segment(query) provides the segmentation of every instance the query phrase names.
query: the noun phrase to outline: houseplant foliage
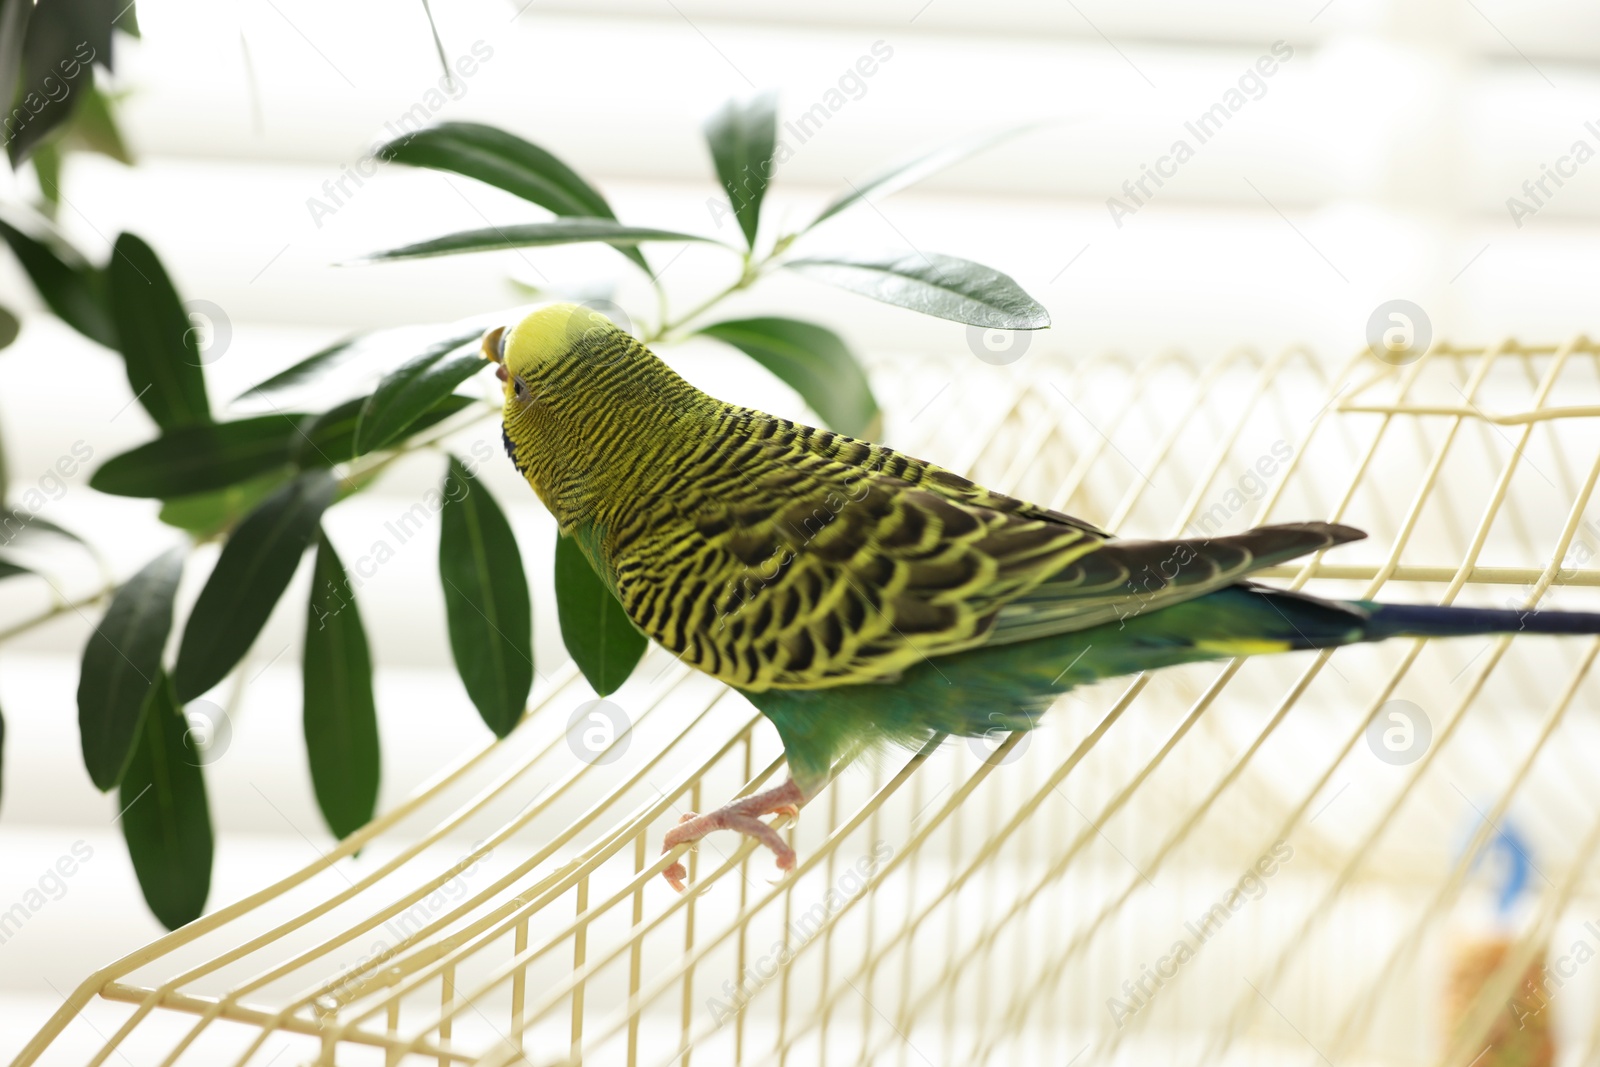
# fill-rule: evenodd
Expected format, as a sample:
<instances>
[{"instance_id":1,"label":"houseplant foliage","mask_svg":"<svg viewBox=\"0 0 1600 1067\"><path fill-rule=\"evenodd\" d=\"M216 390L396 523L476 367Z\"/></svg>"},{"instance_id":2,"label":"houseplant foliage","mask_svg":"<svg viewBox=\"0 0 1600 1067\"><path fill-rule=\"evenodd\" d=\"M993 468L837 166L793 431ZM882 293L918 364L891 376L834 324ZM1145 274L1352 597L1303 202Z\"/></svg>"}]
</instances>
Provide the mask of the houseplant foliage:
<instances>
[{"instance_id":1,"label":"houseplant foliage","mask_svg":"<svg viewBox=\"0 0 1600 1067\"><path fill-rule=\"evenodd\" d=\"M113 101L96 83L95 68L112 71L115 32L139 36L134 3L99 0L0 0L0 121L0 140L13 167L30 162L38 187L38 208L52 217L60 203L60 173L63 156L70 151L95 151L127 164L133 162L115 121ZM12 344L20 327L13 312L0 306L0 350Z\"/></svg>"},{"instance_id":2,"label":"houseplant foliage","mask_svg":"<svg viewBox=\"0 0 1600 1067\"><path fill-rule=\"evenodd\" d=\"M522 553L500 506L473 473L479 458L450 455L441 443L463 428L499 416L467 383L483 367L476 328L438 327L428 344L397 352L394 330L347 338L258 384L238 398L269 413L223 419L210 400L193 325L157 254L134 234L121 234L106 263L94 263L36 218L0 222L0 234L52 312L84 336L121 354L131 389L161 431L155 439L102 463L89 482L99 492L161 501L161 520L186 532L186 542L93 599L108 601L84 652L78 698L85 766L97 788L120 791L123 805L150 789L159 800L123 820L124 834L147 900L160 921L173 928L201 914L209 886L212 832L206 809L203 748L184 707L240 674L249 650L306 555L314 556L303 651L304 729L315 796L329 828L344 837L372 818L378 794L380 750L370 653L353 584L321 524L326 513L367 488L397 458L426 448L441 451L439 572L452 651L466 696L495 735L504 737L520 720L533 678L532 614ZM760 210L775 166L777 102L770 94L725 106L705 124L706 143L742 243L622 222L594 186L549 152L503 130L473 123L445 123L391 142L378 153L387 162L460 174L513 193L541 213L525 223L452 234L370 255L368 263L558 244L604 243L649 278L658 299L655 320L638 334L657 347L705 336L742 352L792 387L829 427L851 434L872 433L880 411L861 366L845 339L823 325L786 317L718 318L719 304L782 269L914 311L988 328L1030 330L1049 325L1045 310L1002 273L962 259L932 253L889 256L801 255L794 250L811 231L871 196L884 196L995 142L993 136L924 155L850 187L800 231L765 233ZM647 645L576 547L562 540L552 562L562 639L582 673L601 696L615 691L631 674ZM678 315L652 268L646 245L701 242L727 250L732 277L721 291ZM371 393L300 402L332 367L363 361L386 368ZM174 618L174 594L195 546L217 544L221 552L186 618ZM0 579L25 580L26 570L0 543Z\"/></svg>"}]
</instances>

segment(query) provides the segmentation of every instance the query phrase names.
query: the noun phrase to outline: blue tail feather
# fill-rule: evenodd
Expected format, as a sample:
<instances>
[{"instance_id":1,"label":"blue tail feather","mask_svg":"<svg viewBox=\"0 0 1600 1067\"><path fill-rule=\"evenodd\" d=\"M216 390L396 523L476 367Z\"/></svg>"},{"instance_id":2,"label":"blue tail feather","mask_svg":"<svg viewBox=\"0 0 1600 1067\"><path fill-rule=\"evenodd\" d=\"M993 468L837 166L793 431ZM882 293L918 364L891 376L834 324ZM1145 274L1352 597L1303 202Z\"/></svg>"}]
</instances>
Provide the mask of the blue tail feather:
<instances>
[{"instance_id":1,"label":"blue tail feather","mask_svg":"<svg viewBox=\"0 0 1600 1067\"><path fill-rule=\"evenodd\" d=\"M1363 630L1363 640L1374 641L1403 636L1438 637L1509 633L1562 634L1600 634L1600 613L1502 609L1406 604L1393 604L1359 601L1355 605L1370 614Z\"/></svg>"}]
</instances>

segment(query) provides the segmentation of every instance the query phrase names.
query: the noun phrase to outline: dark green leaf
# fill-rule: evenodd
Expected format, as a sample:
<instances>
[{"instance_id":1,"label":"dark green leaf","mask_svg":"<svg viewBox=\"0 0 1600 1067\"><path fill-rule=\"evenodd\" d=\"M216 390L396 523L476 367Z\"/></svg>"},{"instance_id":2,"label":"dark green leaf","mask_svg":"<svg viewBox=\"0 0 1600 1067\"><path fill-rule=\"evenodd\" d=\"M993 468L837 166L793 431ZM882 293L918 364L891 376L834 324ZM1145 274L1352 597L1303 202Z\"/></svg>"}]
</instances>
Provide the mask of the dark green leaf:
<instances>
[{"instance_id":1,"label":"dark green leaf","mask_svg":"<svg viewBox=\"0 0 1600 1067\"><path fill-rule=\"evenodd\" d=\"M26 510L0 508L0 545L9 544L18 537L39 534L53 535L87 546L86 541L76 533ZM24 492L23 499L29 495Z\"/></svg>"},{"instance_id":2,"label":"dark green leaf","mask_svg":"<svg viewBox=\"0 0 1600 1067\"><path fill-rule=\"evenodd\" d=\"M243 400L277 393L315 379L338 365L351 355L359 337L349 337L341 340L312 354L294 365L256 385L238 396L235 400Z\"/></svg>"},{"instance_id":3,"label":"dark green leaf","mask_svg":"<svg viewBox=\"0 0 1600 1067\"><path fill-rule=\"evenodd\" d=\"M60 319L86 337L110 348L117 348L117 337L110 311L104 273L88 263L74 250L52 234L45 241L30 235L4 221L0 221L0 238L4 239L48 307Z\"/></svg>"},{"instance_id":4,"label":"dark green leaf","mask_svg":"<svg viewBox=\"0 0 1600 1067\"><path fill-rule=\"evenodd\" d=\"M14 314L4 307L0 307L0 349L4 349L14 343L20 332L20 322Z\"/></svg>"},{"instance_id":5,"label":"dark green leaf","mask_svg":"<svg viewBox=\"0 0 1600 1067\"><path fill-rule=\"evenodd\" d=\"M249 389L235 399L239 401L280 393L312 381L350 360L380 354L387 361L393 362L395 348L403 342L408 347L416 343L417 327L407 327L375 331L346 338L315 353L291 367ZM443 346L446 351L481 338L484 331L480 326L464 331L458 327L436 337L429 344L429 351ZM425 332L438 334L438 327Z\"/></svg>"},{"instance_id":6,"label":"dark green leaf","mask_svg":"<svg viewBox=\"0 0 1600 1067\"><path fill-rule=\"evenodd\" d=\"M261 631L316 532L322 513L332 500L336 486L328 472L304 472L257 506L232 532L186 623L174 672L175 693L180 701L190 701L221 681L242 658Z\"/></svg>"},{"instance_id":7,"label":"dark green leaf","mask_svg":"<svg viewBox=\"0 0 1600 1067\"><path fill-rule=\"evenodd\" d=\"M428 0L422 0L422 5L427 18L438 58L442 68L446 87L453 88L455 84L455 76L450 67Z\"/></svg>"},{"instance_id":8,"label":"dark green leaf","mask_svg":"<svg viewBox=\"0 0 1600 1067\"><path fill-rule=\"evenodd\" d=\"M564 644L595 692L601 696L609 695L625 682L645 652L647 638L632 625L615 596L595 572L576 540L563 536L558 539L555 555L555 589L558 613Z\"/></svg>"},{"instance_id":9,"label":"dark green leaf","mask_svg":"<svg viewBox=\"0 0 1600 1067\"><path fill-rule=\"evenodd\" d=\"M340 839L366 824L375 813L380 777L380 748L368 644L349 580L325 532L319 535L307 625L303 662L303 724L312 779L319 806L330 828Z\"/></svg>"},{"instance_id":10,"label":"dark green leaf","mask_svg":"<svg viewBox=\"0 0 1600 1067\"><path fill-rule=\"evenodd\" d=\"M113 32L117 17L128 5L125 0L55 0L56 6L61 9L70 25L71 35L74 43L88 47L76 53L85 65L95 63L112 70ZM35 18L39 15L36 7Z\"/></svg>"},{"instance_id":11,"label":"dark green leaf","mask_svg":"<svg viewBox=\"0 0 1600 1067\"><path fill-rule=\"evenodd\" d=\"M142 715L143 725L119 791L122 831L145 899L155 916L169 929L176 929L200 916L209 893L213 848L212 830L199 751L180 707L175 703L170 682L163 675L152 687Z\"/></svg>"},{"instance_id":12,"label":"dark green leaf","mask_svg":"<svg viewBox=\"0 0 1600 1067\"><path fill-rule=\"evenodd\" d=\"M482 181L545 208L559 216L615 219L614 213L602 195L562 161L544 149L498 128L477 123L447 122L406 135L381 147L376 154L383 160L456 173ZM637 248L625 247L618 249L643 267L645 263Z\"/></svg>"},{"instance_id":13,"label":"dark green leaf","mask_svg":"<svg viewBox=\"0 0 1600 1067\"><path fill-rule=\"evenodd\" d=\"M104 0L39 0L27 23L22 50L22 76L16 103L6 120L7 146L13 166L18 165L49 132L64 123L77 107L85 84L89 83L92 62L110 65L111 20L116 11Z\"/></svg>"},{"instance_id":14,"label":"dark green leaf","mask_svg":"<svg viewBox=\"0 0 1600 1067\"><path fill-rule=\"evenodd\" d=\"M354 449L356 454L363 454L385 446L400 438L419 417L440 402L460 384L489 365L478 352L457 352L458 346L447 347L442 343L403 364L383 378L374 392L362 405L355 432Z\"/></svg>"},{"instance_id":15,"label":"dark green leaf","mask_svg":"<svg viewBox=\"0 0 1600 1067\"><path fill-rule=\"evenodd\" d=\"M123 233L117 238L107 270L112 315L132 390L157 424L165 430L211 420L194 327L160 261L149 245L133 234Z\"/></svg>"},{"instance_id":16,"label":"dark green leaf","mask_svg":"<svg viewBox=\"0 0 1600 1067\"><path fill-rule=\"evenodd\" d=\"M620 246L630 246L650 241L699 242L717 243L713 239L690 234L626 225L613 220L597 218L565 218L544 222L512 225L460 232L391 250L371 254L365 259L372 261L418 258L459 253L578 243L605 243Z\"/></svg>"},{"instance_id":17,"label":"dark green leaf","mask_svg":"<svg viewBox=\"0 0 1600 1067\"><path fill-rule=\"evenodd\" d=\"M0 509L0 536L13 537L20 533L34 533L53 534L57 537L66 537L67 541L75 541L83 545L89 545L84 539L66 528L45 518L27 514L21 510L10 510Z\"/></svg>"},{"instance_id":18,"label":"dark green leaf","mask_svg":"<svg viewBox=\"0 0 1600 1067\"><path fill-rule=\"evenodd\" d=\"M250 479L217 490L164 500L158 516L162 522L204 538L227 532L264 499L293 475L293 467L282 466Z\"/></svg>"},{"instance_id":19,"label":"dark green leaf","mask_svg":"<svg viewBox=\"0 0 1600 1067\"><path fill-rule=\"evenodd\" d=\"M22 565L0 557L0 580L20 575L33 573L30 569Z\"/></svg>"},{"instance_id":20,"label":"dark green leaf","mask_svg":"<svg viewBox=\"0 0 1600 1067\"><path fill-rule=\"evenodd\" d=\"M90 488L113 495L170 499L210 491L242 482L290 463L291 447L300 437L299 426L305 415L284 413L260 416L229 422L185 426L170 430L154 440L108 460L90 478Z\"/></svg>"},{"instance_id":21,"label":"dark green leaf","mask_svg":"<svg viewBox=\"0 0 1600 1067\"><path fill-rule=\"evenodd\" d=\"M350 461L355 455L355 435L361 411L368 401L368 397L358 397L337 406L322 414L309 419L301 426L302 434L292 449L295 463L308 468ZM471 398L450 393L437 402L401 430L396 440L414 435L475 404Z\"/></svg>"},{"instance_id":22,"label":"dark green leaf","mask_svg":"<svg viewBox=\"0 0 1600 1067\"><path fill-rule=\"evenodd\" d=\"M772 174L774 153L777 141L776 93L768 91L744 103L731 100L708 120L704 130L716 170L749 246L753 247L758 229L761 205Z\"/></svg>"},{"instance_id":23,"label":"dark green leaf","mask_svg":"<svg viewBox=\"0 0 1600 1067\"><path fill-rule=\"evenodd\" d=\"M822 222L874 194L885 197L904 189L935 173L991 147L1036 128L1038 124L1029 124L997 133L987 134L949 145L895 165L852 187L831 201L804 230L810 230Z\"/></svg>"},{"instance_id":24,"label":"dark green leaf","mask_svg":"<svg viewBox=\"0 0 1600 1067\"><path fill-rule=\"evenodd\" d=\"M865 374L855 357L839 336L822 326L786 318L766 317L719 322L697 331L739 348L798 392L830 427L853 436L861 436L879 412Z\"/></svg>"},{"instance_id":25,"label":"dark green leaf","mask_svg":"<svg viewBox=\"0 0 1600 1067\"><path fill-rule=\"evenodd\" d=\"M381 160L461 174L504 190L562 216L616 219L604 197L566 164L542 148L496 127L470 122L447 122L411 133L383 145L376 153Z\"/></svg>"},{"instance_id":26,"label":"dark green leaf","mask_svg":"<svg viewBox=\"0 0 1600 1067\"><path fill-rule=\"evenodd\" d=\"M531 609L528 588L518 546L505 516L486 489L476 481L458 460L451 456L444 485L439 564L453 656L467 692L487 725L498 737L506 737L522 716L533 678Z\"/></svg>"},{"instance_id":27,"label":"dark green leaf","mask_svg":"<svg viewBox=\"0 0 1600 1067\"><path fill-rule=\"evenodd\" d=\"M138 735L140 718L152 685L162 676L161 660L172 622L174 597L182 573L185 551L177 547L150 562L117 590L106 612L85 647L77 695L79 728L84 762L93 783L104 792L121 782Z\"/></svg>"},{"instance_id":28,"label":"dark green leaf","mask_svg":"<svg viewBox=\"0 0 1600 1067\"><path fill-rule=\"evenodd\" d=\"M866 257L815 257L788 261L785 266L812 277L880 301L941 318L992 329L1031 330L1049 326L1049 314L1008 276L971 261L938 254L911 253L898 256Z\"/></svg>"},{"instance_id":29,"label":"dark green leaf","mask_svg":"<svg viewBox=\"0 0 1600 1067\"><path fill-rule=\"evenodd\" d=\"M15 91L22 68L23 45L29 18L34 6L32 0L0 0L0 102L9 105L15 98Z\"/></svg>"}]
</instances>

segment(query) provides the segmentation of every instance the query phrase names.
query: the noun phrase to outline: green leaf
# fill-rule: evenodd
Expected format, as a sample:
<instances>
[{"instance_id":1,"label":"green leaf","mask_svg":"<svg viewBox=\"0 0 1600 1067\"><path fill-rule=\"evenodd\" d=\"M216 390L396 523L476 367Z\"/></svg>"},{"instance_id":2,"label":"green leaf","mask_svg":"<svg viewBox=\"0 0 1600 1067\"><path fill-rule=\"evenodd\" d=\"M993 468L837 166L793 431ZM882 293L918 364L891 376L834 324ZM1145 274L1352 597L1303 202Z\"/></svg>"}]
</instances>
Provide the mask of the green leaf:
<instances>
[{"instance_id":1,"label":"green leaf","mask_svg":"<svg viewBox=\"0 0 1600 1067\"><path fill-rule=\"evenodd\" d=\"M49 309L64 322L86 337L110 348L117 348L117 337L110 310L104 273L88 263L72 248L53 234L44 239L34 237L0 219L0 236L8 245Z\"/></svg>"},{"instance_id":2,"label":"green leaf","mask_svg":"<svg viewBox=\"0 0 1600 1067\"><path fill-rule=\"evenodd\" d=\"M301 427L302 433L291 450L295 462L302 467L311 468L349 461L355 457L355 437L361 411L368 402L369 397L357 397L308 420ZM396 437L396 441L412 436L477 403L473 398L449 393L404 427Z\"/></svg>"},{"instance_id":3,"label":"green leaf","mask_svg":"<svg viewBox=\"0 0 1600 1067\"><path fill-rule=\"evenodd\" d=\"M117 123L111 100L94 81L92 75L80 90L80 98L66 140L70 146L101 154L124 164L131 165L136 162L127 147Z\"/></svg>"},{"instance_id":4,"label":"green leaf","mask_svg":"<svg viewBox=\"0 0 1600 1067\"><path fill-rule=\"evenodd\" d=\"M609 695L625 682L641 658L647 645L647 638L633 626L615 596L596 573L575 539L562 536L558 538L555 555L555 585L558 613L564 644L595 692L601 696Z\"/></svg>"},{"instance_id":5,"label":"green leaf","mask_svg":"<svg viewBox=\"0 0 1600 1067\"><path fill-rule=\"evenodd\" d=\"M12 312L4 307L0 307L0 349L4 349L14 343L20 332L20 322Z\"/></svg>"},{"instance_id":6,"label":"green leaf","mask_svg":"<svg viewBox=\"0 0 1600 1067\"><path fill-rule=\"evenodd\" d=\"M442 68L446 87L453 89L455 84L455 76L450 67L428 0L421 0L427 18L438 58Z\"/></svg>"},{"instance_id":7,"label":"green leaf","mask_svg":"<svg viewBox=\"0 0 1600 1067\"><path fill-rule=\"evenodd\" d=\"M60 537L87 547L87 542L77 534L53 522L21 508L14 509L0 508L0 544L9 544L19 537L44 534Z\"/></svg>"},{"instance_id":8,"label":"green leaf","mask_svg":"<svg viewBox=\"0 0 1600 1067\"><path fill-rule=\"evenodd\" d=\"M445 600L451 649L465 688L484 721L498 737L505 737L520 720L533 682L531 605L520 553L508 521L487 490L452 455L444 484L445 503L441 512L439 569Z\"/></svg>"},{"instance_id":9,"label":"green leaf","mask_svg":"<svg viewBox=\"0 0 1600 1067\"><path fill-rule=\"evenodd\" d=\"M777 141L777 95L769 90L744 103L731 100L706 122L704 129L715 167L749 246L753 248L758 230L761 204L772 175L774 153Z\"/></svg>"},{"instance_id":10,"label":"green leaf","mask_svg":"<svg viewBox=\"0 0 1600 1067\"><path fill-rule=\"evenodd\" d=\"M290 464L291 445L299 439L303 414L284 413L252 417L231 422L183 426L166 432L156 439L109 459L90 477L90 487L108 494L134 497L177 498L223 488Z\"/></svg>"},{"instance_id":11,"label":"green leaf","mask_svg":"<svg viewBox=\"0 0 1600 1067\"><path fill-rule=\"evenodd\" d=\"M381 160L460 174L489 184L545 208L557 215L614 219L614 213L602 195L562 161L544 149L503 130L488 125L466 122L445 122L398 138L380 147L375 154Z\"/></svg>"},{"instance_id":12,"label":"green leaf","mask_svg":"<svg viewBox=\"0 0 1600 1067\"><path fill-rule=\"evenodd\" d=\"M123 233L117 238L107 270L111 310L132 390L157 424L165 430L211 421L194 326L160 261L149 245L133 234Z\"/></svg>"},{"instance_id":13,"label":"green leaf","mask_svg":"<svg viewBox=\"0 0 1600 1067\"><path fill-rule=\"evenodd\" d=\"M379 330L346 338L315 353L239 395L235 400L240 401L281 393L313 381L351 359L381 352L386 360L392 360L394 350L402 340L408 345L415 343L416 327ZM431 349L443 346L449 350L479 339L485 331L480 327L474 327L469 330L456 329L429 342Z\"/></svg>"},{"instance_id":14,"label":"green leaf","mask_svg":"<svg viewBox=\"0 0 1600 1067\"><path fill-rule=\"evenodd\" d=\"M343 567L325 533L319 533L303 658L303 725L313 785L323 817L340 839L366 824L375 813L380 779L380 747L368 644L351 587Z\"/></svg>"},{"instance_id":15,"label":"green leaf","mask_svg":"<svg viewBox=\"0 0 1600 1067\"><path fill-rule=\"evenodd\" d=\"M828 426L852 436L862 435L880 411L861 365L842 339L835 332L814 324L785 318L766 317L719 322L696 331L737 347L796 390Z\"/></svg>"},{"instance_id":16,"label":"green leaf","mask_svg":"<svg viewBox=\"0 0 1600 1067\"><path fill-rule=\"evenodd\" d=\"M147 564L119 588L84 650L77 694L79 727L84 763L95 786L107 792L121 782L139 733L140 717L153 684L163 678L161 660L172 623L174 597L183 569L185 550L176 547Z\"/></svg>"},{"instance_id":17,"label":"green leaf","mask_svg":"<svg viewBox=\"0 0 1600 1067\"><path fill-rule=\"evenodd\" d=\"M208 538L230 530L268 495L289 479L294 473L292 468L284 466L247 480L217 490L164 500L157 518L168 525L188 531L202 538Z\"/></svg>"},{"instance_id":18,"label":"green leaf","mask_svg":"<svg viewBox=\"0 0 1600 1067\"><path fill-rule=\"evenodd\" d=\"M86 66L93 62L109 70L113 69L112 54L112 34L117 16L127 6L124 0L54 0L54 5L62 11L74 45L87 45L92 54L86 58L83 50L76 52ZM38 7L33 18L38 19Z\"/></svg>"},{"instance_id":19,"label":"green leaf","mask_svg":"<svg viewBox=\"0 0 1600 1067\"><path fill-rule=\"evenodd\" d=\"M0 581L10 577L34 573L30 569L22 565L0 557Z\"/></svg>"},{"instance_id":20,"label":"green leaf","mask_svg":"<svg viewBox=\"0 0 1600 1067\"><path fill-rule=\"evenodd\" d=\"M833 285L890 304L937 317L990 329L1029 330L1044 328L1050 325L1049 313L1008 276L970 261L944 255L916 253L875 257L814 257L787 261L784 266Z\"/></svg>"},{"instance_id":21,"label":"green leaf","mask_svg":"<svg viewBox=\"0 0 1600 1067\"><path fill-rule=\"evenodd\" d=\"M224 547L186 622L173 676L176 696L181 701L191 700L219 683L247 652L265 624L317 530L322 513L334 497L336 484L326 471L305 472L262 502L238 525Z\"/></svg>"},{"instance_id":22,"label":"green leaf","mask_svg":"<svg viewBox=\"0 0 1600 1067\"><path fill-rule=\"evenodd\" d=\"M366 261L382 261L514 248L597 242L620 246L631 246L642 242L659 241L720 243L711 238L665 230L626 225L613 220L597 218L565 218L545 222L511 225L460 232L366 256Z\"/></svg>"},{"instance_id":23,"label":"green leaf","mask_svg":"<svg viewBox=\"0 0 1600 1067\"><path fill-rule=\"evenodd\" d=\"M954 164L1021 134L1037 128L1039 124L1028 124L996 133L986 134L943 147L892 166L842 193L827 205L817 217L800 232L804 233L873 194L886 197L904 189Z\"/></svg>"},{"instance_id":24,"label":"green leaf","mask_svg":"<svg viewBox=\"0 0 1600 1067\"><path fill-rule=\"evenodd\" d=\"M89 81L92 61L109 64L112 10L101 0L39 0L27 22L22 49L22 78L18 89L19 107L12 110L6 126L8 152L14 168L52 131L65 122L78 105L84 84ZM10 121L21 114L21 123Z\"/></svg>"},{"instance_id":25,"label":"green leaf","mask_svg":"<svg viewBox=\"0 0 1600 1067\"><path fill-rule=\"evenodd\" d=\"M419 417L440 402L460 384L490 364L477 352L460 353L457 346L448 347L442 342L408 361L384 377L360 410L354 436L354 452L359 455L381 448L400 438Z\"/></svg>"},{"instance_id":26,"label":"green leaf","mask_svg":"<svg viewBox=\"0 0 1600 1067\"><path fill-rule=\"evenodd\" d=\"M200 917L209 893L213 850L213 838L199 751L180 707L175 703L170 682L162 675L152 687L142 714L143 725L119 791L122 830L143 895L153 913L170 931Z\"/></svg>"},{"instance_id":27,"label":"green leaf","mask_svg":"<svg viewBox=\"0 0 1600 1067\"><path fill-rule=\"evenodd\" d=\"M283 371L252 387L234 399L241 401L277 393L315 379L338 365L354 353L354 347L361 337L348 337L314 353Z\"/></svg>"},{"instance_id":28,"label":"green leaf","mask_svg":"<svg viewBox=\"0 0 1600 1067\"><path fill-rule=\"evenodd\" d=\"M28 22L34 6L32 0L0 0L0 102L8 106L15 100L17 83L22 71L22 52Z\"/></svg>"},{"instance_id":29,"label":"green leaf","mask_svg":"<svg viewBox=\"0 0 1600 1067\"><path fill-rule=\"evenodd\" d=\"M406 135L380 147L376 155L386 161L456 173L492 185L548 210L558 216L615 219L615 214L603 196L565 163L542 148L498 128L478 123L447 122ZM638 249L624 246L619 249L642 267L648 268Z\"/></svg>"},{"instance_id":30,"label":"green leaf","mask_svg":"<svg viewBox=\"0 0 1600 1067\"><path fill-rule=\"evenodd\" d=\"M38 145L29 158L40 189L39 210L53 220L59 217L62 158L62 138L52 138Z\"/></svg>"}]
</instances>

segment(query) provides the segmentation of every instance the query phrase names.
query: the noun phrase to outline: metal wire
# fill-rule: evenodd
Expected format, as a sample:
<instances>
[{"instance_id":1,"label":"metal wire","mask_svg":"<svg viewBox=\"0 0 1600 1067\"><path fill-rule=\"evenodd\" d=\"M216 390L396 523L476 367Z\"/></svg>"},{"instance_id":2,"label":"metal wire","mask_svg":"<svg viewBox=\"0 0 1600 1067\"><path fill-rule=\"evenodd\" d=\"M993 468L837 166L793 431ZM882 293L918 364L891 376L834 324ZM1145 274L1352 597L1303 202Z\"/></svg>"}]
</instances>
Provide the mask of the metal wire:
<instances>
[{"instance_id":1,"label":"metal wire","mask_svg":"<svg viewBox=\"0 0 1600 1067\"><path fill-rule=\"evenodd\" d=\"M688 856L689 892L670 892L657 842L681 815L757 789L784 771L774 733L735 696L655 652L612 701L628 717L616 760L592 758L569 741L568 716L593 695L569 666L539 688L518 731L460 762L312 864L100 970L76 990L15 1063L49 1063L80 1015L105 1036L91 1066L137 1051L150 1064L344 1064L687 1063L1280 1062L1283 1057L1463 1065L1485 1055L1529 968L1567 943L1594 902L1600 801L1583 755L1596 745L1596 639L1509 636L1380 646L1192 666L1094 686L1061 699L1037 731L992 744L951 742L842 771L788 830L801 862L782 880L751 842L717 834ZM1600 528L1588 517L1600 469L1600 349L1583 336L1558 345L1439 346L1403 368L1358 353L1334 371L1308 351L1033 360L1015 370L883 364L884 396L939 386L927 402L890 413L891 440L985 482L1134 535L1203 535L1259 522L1321 517L1366 527L1370 541L1266 572L1291 587L1344 596L1594 610L1600 603ZM1506 949L1449 1028L1434 1024L1451 953L1486 936ZM1493 910L1481 855L1514 828L1536 877L1514 906ZM1430 723L1432 739L1407 760L1387 759L1372 739L1400 700ZM1600 1049L1593 1013L1563 1021L1574 1052Z\"/></svg>"}]
</instances>

